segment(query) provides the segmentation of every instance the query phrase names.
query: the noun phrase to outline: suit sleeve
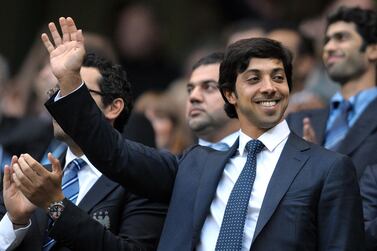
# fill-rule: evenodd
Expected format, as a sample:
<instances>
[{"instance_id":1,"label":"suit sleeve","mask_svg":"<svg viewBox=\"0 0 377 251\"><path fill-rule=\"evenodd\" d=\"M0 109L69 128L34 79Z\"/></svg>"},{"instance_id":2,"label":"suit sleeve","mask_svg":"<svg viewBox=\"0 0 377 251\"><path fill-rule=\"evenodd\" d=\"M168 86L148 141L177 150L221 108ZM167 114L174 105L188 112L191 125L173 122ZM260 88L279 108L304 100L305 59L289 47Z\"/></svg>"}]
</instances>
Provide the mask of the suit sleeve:
<instances>
[{"instance_id":1,"label":"suit sleeve","mask_svg":"<svg viewBox=\"0 0 377 251\"><path fill-rule=\"evenodd\" d=\"M319 246L318 250L340 250L344 251L365 250L364 245L364 232L361 199L355 169L349 157L341 156L334 161L325 178L318 205L318 220Z\"/></svg>"},{"instance_id":2,"label":"suit sleeve","mask_svg":"<svg viewBox=\"0 0 377 251\"><path fill-rule=\"evenodd\" d=\"M68 200L66 200L66 207L62 215L54 224L51 228L49 235L57 241L57 245L70 248L71 250L94 251L114 250L127 251L139 250L148 251L156 250L165 217L166 206L146 199L140 198L130 194L127 201L123 201L124 205L123 209L119 217L119 226L115 229L108 230L101 224L92 218L85 212Z\"/></svg>"},{"instance_id":3,"label":"suit sleeve","mask_svg":"<svg viewBox=\"0 0 377 251\"><path fill-rule=\"evenodd\" d=\"M84 85L73 93L54 102L54 95L50 100L46 102L46 107L54 118L68 135L78 144L89 159L104 175L128 188L133 193L166 202L170 199L178 165L176 157L168 152L160 152L155 149L128 140L124 140L121 134L115 130L105 118L90 95L86 86Z\"/></svg>"},{"instance_id":4,"label":"suit sleeve","mask_svg":"<svg viewBox=\"0 0 377 251\"><path fill-rule=\"evenodd\" d=\"M363 203L364 221L365 225L366 243L367 250L377 250L377 166L375 165L373 166L368 166L365 170L363 175L360 180L360 187Z\"/></svg>"}]
</instances>

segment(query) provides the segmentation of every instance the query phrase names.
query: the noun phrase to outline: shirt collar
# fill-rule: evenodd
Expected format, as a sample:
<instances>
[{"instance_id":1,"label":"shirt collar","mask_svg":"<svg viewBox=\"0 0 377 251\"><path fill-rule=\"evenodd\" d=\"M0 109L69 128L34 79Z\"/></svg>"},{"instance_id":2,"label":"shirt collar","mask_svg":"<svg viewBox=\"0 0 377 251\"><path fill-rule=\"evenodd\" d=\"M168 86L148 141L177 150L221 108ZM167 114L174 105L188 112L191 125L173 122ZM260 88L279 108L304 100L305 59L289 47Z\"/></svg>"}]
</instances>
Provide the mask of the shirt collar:
<instances>
[{"instance_id":1,"label":"shirt collar","mask_svg":"<svg viewBox=\"0 0 377 251\"><path fill-rule=\"evenodd\" d=\"M92 172L98 177L99 177L103 174L101 172L97 170L87 158L85 155L80 156L76 156L70 149L69 146L66 153L65 162L64 170L68 164L73 160L76 158L80 158L85 161Z\"/></svg>"},{"instance_id":2,"label":"shirt collar","mask_svg":"<svg viewBox=\"0 0 377 251\"><path fill-rule=\"evenodd\" d=\"M209 147L214 144L223 143L227 144L229 147L230 148L234 143L237 139L239 135L239 131L237 131L230 134L219 141L215 143L207 141L203 139L199 138L198 143L199 145L203 146L207 146Z\"/></svg>"},{"instance_id":3,"label":"shirt collar","mask_svg":"<svg viewBox=\"0 0 377 251\"><path fill-rule=\"evenodd\" d=\"M361 91L359 92L355 95L349 98L349 101L356 112L360 112L358 111L363 109L367 105L374 99L377 97L377 87L373 87ZM338 103L342 102L344 99L340 92L338 90L331 99L331 110L332 110L336 109L335 104Z\"/></svg>"},{"instance_id":4,"label":"shirt collar","mask_svg":"<svg viewBox=\"0 0 377 251\"><path fill-rule=\"evenodd\" d=\"M284 120L278 124L264 133L258 138L270 152L273 152L278 145L289 136L290 132L287 122ZM245 155L245 148L246 144L253 139L247 135L240 130L239 144L239 148L238 149L241 156Z\"/></svg>"}]
</instances>

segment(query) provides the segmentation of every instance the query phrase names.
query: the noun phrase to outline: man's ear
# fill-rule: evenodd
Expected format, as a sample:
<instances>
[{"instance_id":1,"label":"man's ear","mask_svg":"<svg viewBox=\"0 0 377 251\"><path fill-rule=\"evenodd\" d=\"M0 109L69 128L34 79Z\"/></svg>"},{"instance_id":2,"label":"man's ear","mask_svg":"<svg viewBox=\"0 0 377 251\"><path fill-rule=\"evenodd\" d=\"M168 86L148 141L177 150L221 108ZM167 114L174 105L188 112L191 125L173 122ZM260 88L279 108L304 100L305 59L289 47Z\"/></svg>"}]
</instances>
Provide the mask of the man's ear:
<instances>
[{"instance_id":1,"label":"man's ear","mask_svg":"<svg viewBox=\"0 0 377 251\"><path fill-rule=\"evenodd\" d=\"M115 120L120 114L123 110L125 105L123 99L119 98L117 98L113 100L111 104L107 106L104 110L104 114L107 119L111 121L115 121Z\"/></svg>"},{"instance_id":2,"label":"man's ear","mask_svg":"<svg viewBox=\"0 0 377 251\"><path fill-rule=\"evenodd\" d=\"M370 44L372 45L368 45L366 49L366 52L368 56L368 59L373 62L377 61L377 44Z\"/></svg>"},{"instance_id":3,"label":"man's ear","mask_svg":"<svg viewBox=\"0 0 377 251\"><path fill-rule=\"evenodd\" d=\"M236 93L230 90L224 90L224 95L226 99L227 99L230 104L235 105L236 103L237 97Z\"/></svg>"}]
</instances>

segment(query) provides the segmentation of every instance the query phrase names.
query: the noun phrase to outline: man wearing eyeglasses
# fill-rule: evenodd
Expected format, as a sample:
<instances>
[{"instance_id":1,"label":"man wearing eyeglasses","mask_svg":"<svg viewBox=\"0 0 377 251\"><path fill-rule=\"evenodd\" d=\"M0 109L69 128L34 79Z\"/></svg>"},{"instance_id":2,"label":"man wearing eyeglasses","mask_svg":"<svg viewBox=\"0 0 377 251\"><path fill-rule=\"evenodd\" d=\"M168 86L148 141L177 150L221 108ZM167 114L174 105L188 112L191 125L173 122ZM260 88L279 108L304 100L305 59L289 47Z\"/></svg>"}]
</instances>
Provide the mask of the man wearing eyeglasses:
<instances>
[{"instance_id":1,"label":"man wearing eyeglasses","mask_svg":"<svg viewBox=\"0 0 377 251\"><path fill-rule=\"evenodd\" d=\"M54 132L56 138L65 142L68 146L68 150L61 159L64 170L63 175L58 161L50 155L49 158L52 163L52 172L47 171L27 153L19 158L13 157L12 164L22 168L32 166L39 170L29 174L28 181L22 180L23 184L32 184L33 188L28 190L30 196L36 199L38 205L34 205L16 188L15 181L10 176L12 172L8 166L5 170L3 198L0 198L0 210L1 216L5 214L0 223L0 250L66 250L131 250L155 250L158 242L165 216L166 206L134 195L115 182L111 181L100 173L68 135L64 133L58 124L54 122ZM121 132L128 117L132 106L132 100L130 94L130 85L127 80L125 71L119 66L115 66L92 54L88 54L85 58L83 66L80 73L88 87L92 97L110 124ZM68 175L75 166L78 170L76 176L68 180ZM61 203L49 203L50 199L58 197L62 199ZM75 183L78 191L74 192Z\"/></svg>"}]
</instances>

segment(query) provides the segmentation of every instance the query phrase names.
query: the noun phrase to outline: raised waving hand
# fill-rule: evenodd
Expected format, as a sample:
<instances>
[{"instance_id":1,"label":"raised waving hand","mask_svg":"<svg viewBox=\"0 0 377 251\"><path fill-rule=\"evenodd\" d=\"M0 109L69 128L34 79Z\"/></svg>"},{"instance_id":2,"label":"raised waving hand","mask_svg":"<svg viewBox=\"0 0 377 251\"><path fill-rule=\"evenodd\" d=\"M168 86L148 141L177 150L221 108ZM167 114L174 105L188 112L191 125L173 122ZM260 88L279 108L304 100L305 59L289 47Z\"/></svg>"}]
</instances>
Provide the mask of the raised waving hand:
<instances>
[{"instance_id":1,"label":"raised waving hand","mask_svg":"<svg viewBox=\"0 0 377 251\"><path fill-rule=\"evenodd\" d=\"M52 22L48 25L52 39L51 41L46 33L41 34L41 38L50 55L50 62L53 73L59 81L62 96L65 96L77 88L81 83L80 70L85 53L84 42L84 38L82 34L82 30L78 30L73 19L69 17L68 18L60 17L59 22L62 34L60 34L55 24Z\"/></svg>"}]
</instances>

